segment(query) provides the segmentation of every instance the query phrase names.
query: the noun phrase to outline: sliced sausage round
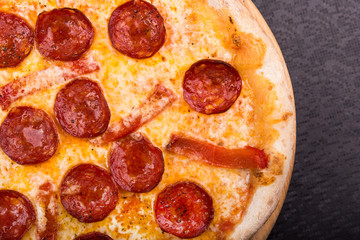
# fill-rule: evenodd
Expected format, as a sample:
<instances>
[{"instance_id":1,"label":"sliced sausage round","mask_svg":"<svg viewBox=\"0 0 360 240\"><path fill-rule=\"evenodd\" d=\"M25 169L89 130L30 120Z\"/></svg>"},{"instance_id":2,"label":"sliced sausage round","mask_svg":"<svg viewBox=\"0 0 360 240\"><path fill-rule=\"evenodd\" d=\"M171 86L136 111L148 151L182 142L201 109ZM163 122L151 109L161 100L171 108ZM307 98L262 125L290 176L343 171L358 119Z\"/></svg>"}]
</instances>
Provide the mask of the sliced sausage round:
<instances>
[{"instance_id":1,"label":"sliced sausage round","mask_svg":"<svg viewBox=\"0 0 360 240\"><path fill-rule=\"evenodd\" d=\"M28 164L34 164L46 161L54 155L58 146L58 135L54 123L47 113L42 110L27 106L21 106L12 108L0 127L0 145L5 154L11 158L14 161L21 165Z\"/></svg>"},{"instance_id":2,"label":"sliced sausage round","mask_svg":"<svg viewBox=\"0 0 360 240\"><path fill-rule=\"evenodd\" d=\"M34 223L36 219L36 214L34 208L32 204L28 198L22 194L16 191L10 190L0 190L0 239L5 240L20 240L25 233L29 230Z\"/></svg>"},{"instance_id":3,"label":"sliced sausage round","mask_svg":"<svg viewBox=\"0 0 360 240\"><path fill-rule=\"evenodd\" d=\"M42 12L38 17L35 32L35 39L37 48L42 55L53 60L68 61L73 61L79 59L91 46L94 36L94 29L88 18L80 11L76 9L66 8L59 9L55 9L47 12Z\"/></svg>"},{"instance_id":4,"label":"sliced sausage round","mask_svg":"<svg viewBox=\"0 0 360 240\"><path fill-rule=\"evenodd\" d=\"M95 82L85 78L79 78L81 79L76 79L69 83L59 91L56 97L54 108L55 115L59 123L66 132L73 136L81 138L89 138L98 136L103 133L104 133L108 126L110 119L110 110L107 104L107 102L103 94L99 85Z\"/></svg>"},{"instance_id":5,"label":"sliced sausage round","mask_svg":"<svg viewBox=\"0 0 360 240\"><path fill-rule=\"evenodd\" d=\"M118 194L116 185L109 173L100 167L92 164L80 164L69 170L61 182L60 191L60 196L62 204L69 214L76 218L81 222L89 223L103 220L116 206L118 199Z\"/></svg>"},{"instance_id":6,"label":"sliced sausage round","mask_svg":"<svg viewBox=\"0 0 360 240\"><path fill-rule=\"evenodd\" d=\"M84 234L79 236L74 239L75 240L113 240L112 238L105 234L97 232L92 232L90 233Z\"/></svg>"},{"instance_id":7,"label":"sliced sausage round","mask_svg":"<svg viewBox=\"0 0 360 240\"><path fill-rule=\"evenodd\" d=\"M121 139L114 144L111 151L110 156L109 164L111 172L116 182L120 187L121 189L132 192L148 192L157 186L161 179L164 171L164 161L162 151L151 143L147 137L139 133L136 133Z\"/></svg>"},{"instance_id":8,"label":"sliced sausage round","mask_svg":"<svg viewBox=\"0 0 360 240\"><path fill-rule=\"evenodd\" d=\"M158 196L155 203L155 214L156 220L162 230L181 238L192 238L201 235L209 226L214 216L213 202L211 196L200 186L194 182L186 181L181 181L166 187Z\"/></svg>"},{"instance_id":9,"label":"sliced sausage round","mask_svg":"<svg viewBox=\"0 0 360 240\"><path fill-rule=\"evenodd\" d=\"M154 55L164 45L166 32L163 19L156 7L149 3L141 0L137 1L130 1L125 3L114 10L110 18L108 25L108 31L110 39L114 48L120 52L130 57L139 59L148 58Z\"/></svg>"},{"instance_id":10,"label":"sliced sausage round","mask_svg":"<svg viewBox=\"0 0 360 240\"><path fill-rule=\"evenodd\" d=\"M33 47L34 41L34 31L28 24L25 20L16 15L10 13L0 12L0 68L14 67L21 63L25 58L31 51Z\"/></svg>"},{"instance_id":11,"label":"sliced sausage round","mask_svg":"<svg viewBox=\"0 0 360 240\"><path fill-rule=\"evenodd\" d=\"M185 73L183 84L183 92L184 98L191 108L200 113L209 114L222 113L229 109L236 100L240 94L242 86L242 81L238 72L234 67L227 63L219 60L214 60L204 59L193 64Z\"/></svg>"}]
</instances>

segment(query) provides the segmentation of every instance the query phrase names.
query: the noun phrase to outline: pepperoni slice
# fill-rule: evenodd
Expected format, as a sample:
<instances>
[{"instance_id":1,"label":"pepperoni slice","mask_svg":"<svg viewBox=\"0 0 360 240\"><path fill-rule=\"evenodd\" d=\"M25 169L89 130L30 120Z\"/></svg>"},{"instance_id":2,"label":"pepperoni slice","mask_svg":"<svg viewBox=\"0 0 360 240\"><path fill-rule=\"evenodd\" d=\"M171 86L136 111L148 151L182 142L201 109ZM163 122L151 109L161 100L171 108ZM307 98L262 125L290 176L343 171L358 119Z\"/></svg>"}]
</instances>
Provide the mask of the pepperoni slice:
<instances>
[{"instance_id":1,"label":"pepperoni slice","mask_svg":"<svg viewBox=\"0 0 360 240\"><path fill-rule=\"evenodd\" d=\"M186 181L182 181L166 187L158 196L155 203L155 214L156 220L162 230L181 238L192 238L201 235L209 226L214 216L213 202L211 196L200 186L194 182Z\"/></svg>"},{"instance_id":2,"label":"pepperoni slice","mask_svg":"<svg viewBox=\"0 0 360 240\"><path fill-rule=\"evenodd\" d=\"M35 38L38 50L44 56L53 60L70 61L79 59L91 46L94 36L94 29L90 21L83 13L76 9L64 8L60 9L55 9L51 11L41 13L38 17L35 32Z\"/></svg>"},{"instance_id":3,"label":"pepperoni slice","mask_svg":"<svg viewBox=\"0 0 360 240\"><path fill-rule=\"evenodd\" d=\"M222 113L229 109L236 100L240 94L242 85L242 80L237 70L228 63L218 60L203 59L193 64L185 74L183 84L184 98L191 108L200 113L209 114Z\"/></svg>"},{"instance_id":4,"label":"pepperoni slice","mask_svg":"<svg viewBox=\"0 0 360 240\"><path fill-rule=\"evenodd\" d=\"M89 138L98 136L103 133L104 133L108 126L110 119L110 110L105 99L100 87L97 83L85 78L79 78L81 79L76 79L69 83L58 92L55 102L54 109L56 117L59 123L66 132L73 136L81 138Z\"/></svg>"},{"instance_id":5,"label":"pepperoni slice","mask_svg":"<svg viewBox=\"0 0 360 240\"><path fill-rule=\"evenodd\" d=\"M139 59L148 58L154 55L163 45L165 41L166 29L165 31L164 21L157 9L151 4L144 1L139 0L135 1L131 1L127 2L115 9L110 18L108 25L108 30L110 39L114 48L120 52L130 57Z\"/></svg>"},{"instance_id":6,"label":"pepperoni slice","mask_svg":"<svg viewBox=\"0 0 360 240\"><path fill-rule=\"evenodd\" d=\"M118 185L124 190L134 192L148 192L158 185L162 177L164 170L164 161L162 153L160 149L152 145L146 136L139 133L137 134L133 134L122 139L115 143L111 151L109 163L111 172Z\"/></svg>"},{"instance_id":7,"label":"pepperoni slice","mask_svg":"<svg viewBox=\"0 0 360 240\"><path fill-rule=\"evenodd\" d=\"M33 47L34 39L34 34L33 29L29 26L25 20L15 15L10 13L0 12L0 68L12 67L16 66L24 60L26 56L28 56L31 51Z\"/></svg>"},{"instance_id":8,"label":"pepperoni slice","mask_svg":"<svg viewBox=\"0 0 360 240\"><path fill-rule=\"evenodd\" d=\"M75 240L112 240L112 238L105 234L97 232L93 232L85 234L84 234L74 239Z\"/></svg>"},{"instance_id":9,"label":"pepperoni slice","mask_svg":"<svg viewBox=\"0 0 360 240\"><path fill-rule=\"evenodd\" d=\"M14 161L21 165L30 164L34 164L46 161L52 157L56 151L58 144L58 135L54 124L48 114L42 110L26 106L19 107L16 107L11 110L0 127L0 145L5 154L9 156Z\"/></svg>"},{"instance_id":10,"label":"pepperoni slice","mask_svg":"<svg viewBox=\"0 0 360 240\"><path fill-rule=\"evenodd\" d=\"M29 230L36 220L36 216L35 211L32 204L28 198L22 194L18 192L10 190L0 190L0 239L5 240L17 240L21 239L24 234Z\"/></svg>"},{"instance_id":11,"label":"pepperoni slice","mask_svg":"<svg viewBox=\"0 0 360 240\"><path fill-rule=\"evenodd\" d=\"M69 170L65 177L63 179L60 188L60 196L62 204L69 214L76 218L81 222L87 223L101 221L115 208L118 200L118 194L116 185L109 173L105 170L93 164L81 164Z\"/></svg>"}]
</instances>

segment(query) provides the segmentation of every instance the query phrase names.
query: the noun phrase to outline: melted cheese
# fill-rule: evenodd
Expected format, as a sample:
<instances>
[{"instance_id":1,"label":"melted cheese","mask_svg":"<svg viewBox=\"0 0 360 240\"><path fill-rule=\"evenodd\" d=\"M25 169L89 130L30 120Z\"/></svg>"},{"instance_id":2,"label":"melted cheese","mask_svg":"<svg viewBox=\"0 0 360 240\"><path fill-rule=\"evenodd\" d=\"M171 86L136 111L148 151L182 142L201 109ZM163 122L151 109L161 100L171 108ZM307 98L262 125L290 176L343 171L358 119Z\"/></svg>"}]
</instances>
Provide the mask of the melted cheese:
<instances>
[{"instance_id":1,"label":"melted cheese","mask_svg":"<svg viewBox=\"0 0 360 240\"><path fill-rule=\"evenodd\" d=\"M152 121L138 130L145 133L154 144L163 150L165 161L165 172L159 185L149 193L139 194L120 192L120 198L115 210L101 222L83 224L69 215L57 199L57 205L59 226L57 239L71 239L83 233L94 231L104 232L115 239L174 239L172 235L162 232L155 221L153 205L156 196L164 187L181 179L192 180L202 185L214 199L215 217L208 230L198 239L212 239L221 237L222 223L227 222L238 223L247 204L250 184L250 172L246 170L223 169L207 166L182 157L168 154L164 149L171 133L181 132L200 139L205 139L217 144L233 148L248 145L267 149L277 137L277 132L266 124L271 118L275 93L271 92L271 84L263 77L256 72L256 68L261 67L266 47L262 41L249 34L238 32L230 22L226 12L216 12L203 1L190 0L184 1L172 0L164 1L156 0L152 1L164 18L167 32L165 45L152 58L141 60L131 59L117 52L111 45L107 31L107 22L113 10L125 1L121 0L88 0L84 1L72 0L31 0L19 2L14 0L7 0L8 4L1 4L0 9L16 13L25 18L34 28L37 14L58 7L69 7L79 9L91 20L96 32L94 42L88 54L101 64L101 71L87 75L101 84L111 112L111 121L116 121L125 116L144 99L157 83L162 83L177 94L178 100ZM108 160L109 146L97 147L90 144L87 140L77 139L67 134L57 125L60 138L60 143L56 154L47 162L30 166L20 166L12 161L0 150L0 188L14 189L28 196L35 205L40 225L45 223L43 207L36 203L37 188L46 181L51 180L58 189L62 178L69 168L80 163L92 163L108 169ZM182 80L185 72L194 62L204 58L213 58L223 60L232 64L239 70L243 80L243 87L241 95L232 107L225 113L207 116L191 110L182 97ZM0 70L0 86L14 79L45 68L52 64L33 49L30 55L16 68ZM17 101L11 106L29 105L43 109L55 120L53 109L55 97L61 86L55 86ZM35 226L25 235L25 239L37 239ZM1 123L8 112L0 112Z\"/></svg>"}]
</instances>

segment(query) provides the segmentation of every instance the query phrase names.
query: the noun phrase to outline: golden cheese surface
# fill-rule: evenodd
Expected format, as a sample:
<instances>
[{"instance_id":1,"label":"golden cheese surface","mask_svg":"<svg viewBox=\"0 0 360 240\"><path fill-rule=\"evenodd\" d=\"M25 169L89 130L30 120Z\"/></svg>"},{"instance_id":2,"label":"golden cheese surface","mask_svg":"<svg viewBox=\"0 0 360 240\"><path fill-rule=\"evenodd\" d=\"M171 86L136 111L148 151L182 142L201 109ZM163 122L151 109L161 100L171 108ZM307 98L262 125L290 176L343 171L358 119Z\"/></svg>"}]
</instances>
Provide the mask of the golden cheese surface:
<instances>
[{"instance_id":1,"label":"golden cheese surface","mask_svg":"<svg viewBox=\"0 0 360 240\"><path fill-rule=\"evenodd\" d=\"M224 169L205 165L187 158L167 153L165 149L171 133L185 133L190 136L229 148L243 147L247 145L263 149L267 153L271 153L271 145L278 137L278 133L271 125L277 121L272 116L275 107L274 102L277 97L270 82L256 70L262 66L267 46L264 42L251 34L239 31L231 18L225 11L216 11L204 1L190 0L152 0L152 4L157 8L165 20L166 38L164 46L151 58L140 60L132 59L119 53L112 47L108 34L107 24L113 10L126 1L120 0L30 0L24 1L0 0L0 11L6 11L21 15L34 29L38 13L56 8L68 7L80 10L88 17L95 29L94 42L86 55L92 56L101 66L100 71L86 75L91 79L98 82L101 86L111 111L111 123L127 115L144 100L158 82L177 93L177 99L174 104L164 110L161 114L138 130L146 135L152 143L163 151L165 162L165 172L159 185L149 193L140 193L119 192L119 200L116 208L103 221L92 223L82 223L68 214L61 204L58 197L53 207L58 211L58 239L72 239L81 234L93 231L99 231L107 234L114 239L172 239L176 237L161 231L155 220L153 206L157 194L169 184L185 179L195 181L205 188L212 197L214 202L215 216L208 230L196 239L220 239L226 237L234 225L239 222L251 196L250 191L253 173L247 170ZM108 169L108 158L110 146L93 146L88 140L75 138L68 134L56 123L60 140L58 150L51 159L41 164L21 166L11 160L0 150L0 189L14 189L26 195L33 202L37 215L37 221L23 239L37 239L37 228L46 225L44 208L37 200L40 185L48 181L52 182L57 190L64 175L68 169L80 163L92 163ZM242 91L240 96L229 110L222 114L204 115L191 110L182 97L182 84L184 73L195 62L204 58L219 59L232 64L239 72L243 81ZM17 78L50 66L53 62L46 59L34 48L28 57L16 68L0 69L0 86ZM63 85L36 92L13 103L11 107L25 105L43 109L56 121L53 108L56 95ZM0 111L0 122L4 120L9 111ZM277 170L281 172L281 160L278 159Z\"/></svg>"}]
</instances>

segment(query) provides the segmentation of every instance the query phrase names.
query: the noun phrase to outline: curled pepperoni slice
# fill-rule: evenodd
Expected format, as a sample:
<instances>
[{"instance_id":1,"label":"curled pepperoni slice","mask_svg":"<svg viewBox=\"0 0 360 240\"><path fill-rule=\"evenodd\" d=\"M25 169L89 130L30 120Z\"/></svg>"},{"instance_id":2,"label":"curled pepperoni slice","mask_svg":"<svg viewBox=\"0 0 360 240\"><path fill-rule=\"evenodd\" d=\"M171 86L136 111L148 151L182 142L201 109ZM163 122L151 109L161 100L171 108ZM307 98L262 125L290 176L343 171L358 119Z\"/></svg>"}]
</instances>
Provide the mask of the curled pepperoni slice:
<instances>
[{"instance_id":1,"label":"curled pepperoni slice","mask_svg":"<svg viewBox=\"0 0 360 240\"><path fill-rule=\"evenodd\" d=\"M58 135L54 124L48 114L42 110L26 106L19 107L16 107L11 110L0 127L0 145L5 154L9 156L14 161L21 165L28 164L34 164L46 161L52 157L56 151L58 144Z\"/></svg>"},{"instance_id":2,"label":"curled pepperoni slice","mask_svg":"<svg viewBox=\"0 0 360 240\"><path fill-rule=\"evenodd\" d=\"M18 192L10 190L0 190L0 239L5 240L17 240L21 239L23 235L27 232L34 223L36 219L35 211L32 204L28 198L22 194Z\"/></svg>"},{"instance_id":3,"label":"curled pepperoni slice","mask_svg":"<svg viewBox=\"0 0 360 240\"><path fill-rule=\"evenodd\" d=\"M83 13L76 9L64 8L60 9L55 9L51 11L41 13L38 17L35 32L35 38L38 50L44 56L53 60L70 61L79 59L91 46L94 36L94 29L90 21Z\"/></svg>"},{"instance_id":4,"label":"curled pepperoni slice","mask_svg":"<svg viewBox=\"0 0 360 240\"><path fill-rule=\"evenodd\" d=\"M166 29L165 31L164 21L157 9L151 4L141 0L131 1L127 2L115 9L110 18L108 25L108 30L110 39L114 48L120 52L130 57L139 59L148 58L154 55L163 45L165 41Z\"/></svg>"},{"instance_id":5,"label":"curled pepperoni slice","mask_svg":"<svg viewBox=\"0 0 360 240\"><path fill-rule=\"evenodd\" d=\"M69 83L58 92L55 102L54 109L56 117L59 123L66 132L73 136L81 138L89 138L98 136L103 133L107 129L110 119L110 110L105 99L100 87L97 83L85 78L79 78L81 79L76 79Z\"/></svg>"},{"instance_id":6,"label":"curled pepperoni slice","mask_svg":"<svg viewBox=\"0 0 360 240\"><path fill-rule=\"evenodd\" d=\"M185 74L183 84L184 98L191 108L200 113L209 114L222 113L229 109L236 100L240 94L242 85L242 81L240 76L236 69L227 63L219 60L212 60L204 59L193 64Z\"/></svg>"},{"instance_id":7,"label":"curled pepperoni slice","mask_svg":"<svg viewBox=\"0 0 360 240\"><path fill-rule=\"evenodd\" d=\"M12 67L16 66L23 61L26 56L31 52L33 46L34 40L34 33L32 28L28 25L26 21L19 17L13 14L2 12L0 12L0 68Z\"/></svg>"},{"instance_id":8,"label":"curled pepperoni slice","mask_svg":"<svg viewBox=\"0 0 360 240\"><path fill-rule=\"evenodd\" d=\"M75 238L74 240L112 240L112 238L105 234L97 232L92 232L90 233L84 234L80 236Z\"/></svg>"},{"instance_id":9,"label":"curled pepperoni slice","mask_svg":"<svg viewBox=\"0 0 360 240\"><path fill-rule=\"evenodd\" d=\"M186 181L181 181L166 187L158 196L155 203L155 214L156 220L162 230L181 238L192 238L201 235L209 226L214 216L213 202L211 197L204 189L194 182Z\"/></svg>"},{"instance_id":10,"label":"curled pepperoni slice","mask_svg":"<svg viewBox=\"0 0 360 240\"><path fill-rule=\"evenodd\" d=\"M62 204L69 214L76 218L81 222L87 223L101 221L115 208L118 200L118 194L116 185L109 173L103 169L93 164L81 164L69 170L65 177L63 179L60 188L60 196Z\"/></svg>"},{"instance_id":11,"label":"curled pepperoni slice","mask_svg":"<svg viewBox=\"0 0 360 240\"><path fill-rule=\"evenodd\" d=\"M110 159L109 161L110 169L115 180L122 189L133 192L148 192L158 185L162 177L164 170L164 162L162 153L160 149L152 145L152 143L144 135L137 133L139 134L133 134L120 140L114 144L110 154Z\"/></svg>"}]
</instances>

